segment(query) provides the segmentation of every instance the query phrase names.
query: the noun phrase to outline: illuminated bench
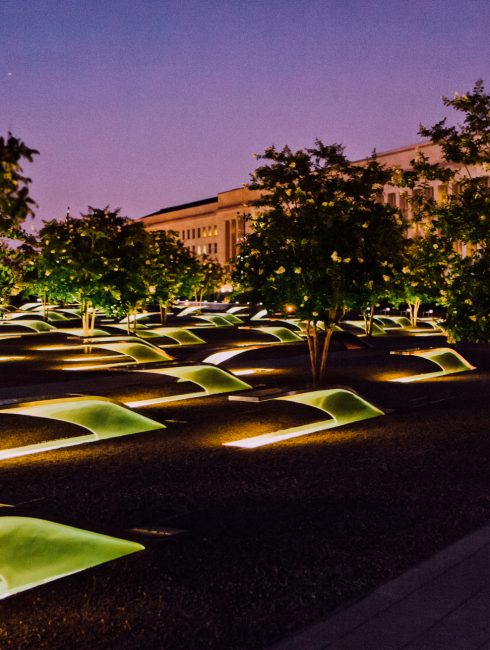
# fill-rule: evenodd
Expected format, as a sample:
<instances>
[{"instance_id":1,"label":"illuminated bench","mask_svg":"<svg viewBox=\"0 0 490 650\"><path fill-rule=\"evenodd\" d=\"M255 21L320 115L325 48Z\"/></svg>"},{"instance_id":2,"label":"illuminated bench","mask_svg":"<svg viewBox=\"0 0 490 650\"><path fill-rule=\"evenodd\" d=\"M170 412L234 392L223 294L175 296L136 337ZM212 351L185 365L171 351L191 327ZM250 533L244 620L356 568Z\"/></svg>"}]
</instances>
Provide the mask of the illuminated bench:
<instances>
[{"instance_id":1,"label":"illuminated bench","mask_svg":"<svg viewBox=\"0 0 490 650\"><path fill-rule=\"evenodd\" d=\"M139 551L144 550L144 545L97 533L40 519L7 516L0 518L0 598L4 598L46 583Z\"/></svg>"},{"instance_id":2,"label":"illuminated bench","mask_svg":"<svg viewBox=\"0 0 490 650\"><path fill-rule=\"evenodd\" d=\"M132 411L124 406L104 397L84 396L29 402L2 409L0 413L39 417L71 423L82 427L88 430L89 434L46 441L9 449L0 449L0 459L5 459L43 452L92 442L166 428L162 424Z\"/></svg>"},{"instance_id":3,"label":"illuminated bench","mask_svg":"<svg viewBox=\"0 0 490 650\"><path fill-rule=\"evenodd\" d=\"M275 400L290 401L313 407L329 414L330 419L272 432L253 437L228 442L223 445L245 448L254 448L313 433L384 415L384 412L351 390L340 388L323 389L274 398Z\"/></svg>"},{"instance_id":4,"label":"illuminated bench","mask_svg":"<svg viewBox=\"0 0 490 650\"><path fill-rule=\"evenodd\" d=\"M196 384L204 390L198 392L173 395L126 403L127 406L134 408L203 397L250 389L250 385L237 378L232 374L220 368L210 365L192 365L188 366L180 366L156 368L149 368L137 372L150 372L175 377L180 381L188 381Z\"/></svg>"},{"instance_id":5,"label":"illuminated bench","mask_svg":"<svg viewBox=\"0 0 490 650\"><path fill-rule=\"evenodd\" d=\"M415 349L409 350L391 351L390 354L399 355L417 356L431 361L439 366L440 370L432 372L393 379L390 381L406 383L427 379L443 376L456 373L469 371L475 369L464 357L454 350L450 348L435 348L431 349Z\"/></svg>"}]
</instances>

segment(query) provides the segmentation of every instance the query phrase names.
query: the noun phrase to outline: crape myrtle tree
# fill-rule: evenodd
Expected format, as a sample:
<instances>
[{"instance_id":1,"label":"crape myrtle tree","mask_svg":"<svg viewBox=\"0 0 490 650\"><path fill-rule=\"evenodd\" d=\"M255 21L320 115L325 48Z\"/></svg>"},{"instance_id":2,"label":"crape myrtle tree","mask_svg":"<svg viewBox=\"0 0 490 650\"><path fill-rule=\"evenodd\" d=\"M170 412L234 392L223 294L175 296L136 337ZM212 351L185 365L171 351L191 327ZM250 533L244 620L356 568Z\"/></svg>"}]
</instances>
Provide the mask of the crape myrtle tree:
<instances>
[{"instance_id":1,"label":"crape myrtle tree","mask_svg":"<svg viewBox=\"0 0 490 650\"><path fill-rule=\"evenodd\" d=\"M35 279L31 284L47 299L57 301L75 301L79 303L84 335L93 333L97 308L103 308L106 312L119 316L125 313L129 316L133 314L148 294L145 272L148 260L147 234L143 225L120 216L118 210L90 208L88 213L78 218L68 216L62 221L52 220L45 223L39 234L38 250L34 262Z\"/></svg>"},{"instance_id":2,"label":"crape myrtle tree","mask_svg":"<svg viewBox=\"0 0 490 650\"><path fill-rule=\"evenodd\" d=\"M448 268L455 252L450 243L441 237L438 227L440 206L434 199L430 181L437 180L447 182L452 176L453 170L430 164L427 157L419 151L407 170L395 169L392 174L390 184L401 188L401 194L407 201L411 208L410 227L403 246L403 265L396 272L394 282L390 285L387 297L395 306L407 305L412 326L416 327L420 308L423 303L441 303L444 288L448 280Z\"/></svg>"},{"instance_id":3,"label":"crape myrtle tree","mask_svg":"<svg viewBox=\"0 0 490 650\"><path fill-rule=\"evenodd\" d=\"M255 302L262 301L269 309L282 310L285 304L293 304L299 317L305 318L312 377L314 385L324 379L330 340L335 327L349 308L374 302L383 291L382 287L392 282L398 264L403 235L403 225L394 210L381 201L383 186L391 172L382 168L374 158L361 166L348 162L340 145L325 145L317 139L314 148L292 151L288 146L281 150L271 147L257 158L266 162L254 172L249 188L261 191L260 197L251 204L257 208L255 216L249 218L253 224L253 230L243 242L233 277L247 297Z\"/></svg>"},{"instance_id":4,"label":"crape myrtle tree","mask_svg":"<svg viewBox=\"0 0 490 650\"><path fill-rule=\"evenodd\" d=\"M32 180L23 174L23 161L32 162L33 158L39 152L28 147L19 139L10 134L5 138L0 136L0 302L7 302L11 294L18 290L22 280L25 257L25 251L19 243L26 241L27 235L21 228L26 218L33 215L34 202L29 195L29 185Z\"/></svg>"},{"instance_id":5,"label":"crape myrtle tree","mask_svg":"<svg viewBox=\"0 0 490 650\"><path fill-rule=\"evenodd\" d=\"M443 98L444 105L464 115L462 123L456 126L448 126L445 118L430 128L420 126L420 133L441 147L444 160L449 165L457 165L457 170L451 171L452 190L438 211L436 225L440 238L453 247L465 248L468 256L454 256L449 264L448 285L444 290L443 297L447 312L446 328L454 341L463 339L478 342L490 342L490 291L489 287L490 267L490 188L489 183L490 161L490 96L485 92L482 80L476 82L472 91L461 95L456 93L452 99ZM475 166L481 166L483 174L474 173Z\"/></svg>"},{"instance_id":6,"label":"crape myrtle tree","mask_svg":"<svg viewBox=\"0 0 490 650\"><path fill-rule=\"evenodd\" d=\"M179 238L176 231L166 230L148 232L149 244L149 253L148 258L150 262L146 271L148 286L151 300L157 302L159 306L162 325L166 324L169 308L178 298L191 295L193 286L197 281L199 265L197 260Z\"/></svg>"},{"instance_id":7,"label":"crape myrtle tree","mask_svg":"<svg viewBox=\"0 0 490 650\"><path fill-rule=\"evenodd\" d=\"M455 94L454 99L443 98L444 104L464 114L464 123L458 126L447 126L445 118L430 129L421 125L419 133L441 147L444 164L432 164L420 151L407 171L397 170L391 183L403 187L411 206L412 220L417 233L407 241L404 266L390 297L394 303L408 302L413 325L415 325L420 302L435 302L447 307L447 331L454 340L465 338L476 341L489 340L490 335L489 304L485 278L489 271L488 256L490 192L486 172L490 171L490 98L484 93L483 83L478 81L472 92L463 95ZM441 181L443 190L437 203L431 195L429 181ZM484 175L474 175L475 165L483 167ZM468 254L467 258L461 254L463 250Z\"/></svg>"},{"instance_id":8,"label":"crape myrtle tree","mask_svg":"<svg viewBox=\"0 0 490 650\"><path fill-rule=\"evenodd\" d=\"M205 255L198 261L198 266L193 279L194 300L201 302L205 299L209 299L213 298L225 280L226 275L225 271L219 262Z\"/></svg>"}]
</instances>

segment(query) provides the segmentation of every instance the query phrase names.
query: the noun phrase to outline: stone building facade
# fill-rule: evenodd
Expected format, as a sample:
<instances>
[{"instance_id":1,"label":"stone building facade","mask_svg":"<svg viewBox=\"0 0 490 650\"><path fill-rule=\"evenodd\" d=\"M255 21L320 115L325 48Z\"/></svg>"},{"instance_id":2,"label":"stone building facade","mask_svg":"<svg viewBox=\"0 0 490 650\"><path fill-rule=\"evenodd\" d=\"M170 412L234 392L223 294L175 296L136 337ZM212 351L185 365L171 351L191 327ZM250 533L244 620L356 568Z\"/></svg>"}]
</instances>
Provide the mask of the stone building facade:
<instances>
[{"instance_id":1,"label":"stone building facade","mask_svg":"<svg viewBox=\"0 0 490 650\"><path fill-rule=\"evenodd\" d=\"M235 257L240 240L251 225L245 221L244 214L253 213L253 208L247 205L258 193L242 187L218 193L213 197L190 203L165 208L141 218L148 230L175 230L185 245L189 247L196 256L208 255L225 266ZM438 146L430 143L423 143L377 153L378 160L382 165L407 169L419 150L425 154L431 162L441 162L441 153ZM388 204L398 207L409 217L410 213L409 202L401 189L387 185L384 189L383 198ZM455 190L437 181L431 181L429 190L431 197L437 201L443 201L449 192ZM415 225L408 234L413 236L418 231ZM461 252L464 256L468 251L461 245ZM481 174L483 170L477 169L475 173Z\"/></svg>"}]
</instances>

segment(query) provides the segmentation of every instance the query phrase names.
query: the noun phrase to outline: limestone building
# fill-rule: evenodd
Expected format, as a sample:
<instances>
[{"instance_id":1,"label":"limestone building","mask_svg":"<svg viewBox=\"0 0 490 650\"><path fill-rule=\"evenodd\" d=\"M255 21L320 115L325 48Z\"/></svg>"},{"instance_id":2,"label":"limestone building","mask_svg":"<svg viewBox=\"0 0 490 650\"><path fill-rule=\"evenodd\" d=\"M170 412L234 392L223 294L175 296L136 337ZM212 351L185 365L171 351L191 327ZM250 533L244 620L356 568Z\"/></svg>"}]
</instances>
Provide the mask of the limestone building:
<instances>
[{"instance_id":1,"label":"limestone building","mask_svg":"<svg viewBox=\"0 0 490 650\"><path fill-rule=\"evenodd\" d=\"M226 266L235 257L240 240L250 226L245 220L243 214L253 213L253 209L247 205L258 193L243 187L218 193L216 196L190 203L164 208L141 218L148 230L173 230L177 232L184 243L197 256L207 255ZM425 143L377 153L378 160L382 165L407 169L418 150L424 153L431 162L441 162L441 155L439 147L431 143ZM399 188L386 185L384 189L384 200L389 204L397 207L409 217L409 202ZM443 201L451 189L437 181L432 181L428 190L434 200ZM416 234L416 227L409 234ZM461 253L466 255L466 250L462 248Z\"/></svg>"}]
</instances>

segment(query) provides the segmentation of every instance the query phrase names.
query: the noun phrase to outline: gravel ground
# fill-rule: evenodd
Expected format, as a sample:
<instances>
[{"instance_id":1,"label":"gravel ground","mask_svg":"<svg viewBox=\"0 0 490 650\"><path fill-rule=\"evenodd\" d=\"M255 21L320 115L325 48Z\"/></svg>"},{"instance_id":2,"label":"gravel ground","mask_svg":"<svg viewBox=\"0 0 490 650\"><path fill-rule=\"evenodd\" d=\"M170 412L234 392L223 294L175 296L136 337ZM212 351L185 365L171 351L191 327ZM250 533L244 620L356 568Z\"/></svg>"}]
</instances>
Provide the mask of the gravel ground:
<instances>
[{"instance_id":1,"label":"gravel ground","mask_svg":"<svg viewBox=\"0 0 490 650\"><path fill-rule=\"evenodd\" d=\"M38 517L140 541L146 550L0 601L0 647L18 650L26 648L260 649L325 616L339 605L359 596L490 520L489 461L490 455L488 381L490 373L489 346L464 345L458 348L478 369L473 372L412 384L389 383L388 378L433 370L429 361L388 355L390 348L442 345L442 338L381 337L373 340L373 348L333 353L328 384L350 386L381 407L394 410L382 417L252 450L223 447L223 442L324 418L307 407L278 401L231 402L224 395L140 409L144 414L165 424L167 429L1 462L0 501L17 507L0 509L0 514ZM44 337L30 337L26 359L8 363L9 372L2 372L0 399L13 397L15 385L45 394L65 391L105 395L121 400L175 393L175 385L163 376L115 371L68 373L60 370L58 352L38 353L30 349ZM296 389L308 387L307 357L298 346L253 351L226 363L230 369L261 368L259 373L242 378L256 385ZM60 435L78 435L83 430L44 420L2 414L2 447ZM175 528L184 532L161 539L134 535L129 529L147 525ZM19 356L27 344L15 339ZM178 384L182 391L195 390L188 384Z\"/></svg>"}]
</instances>

